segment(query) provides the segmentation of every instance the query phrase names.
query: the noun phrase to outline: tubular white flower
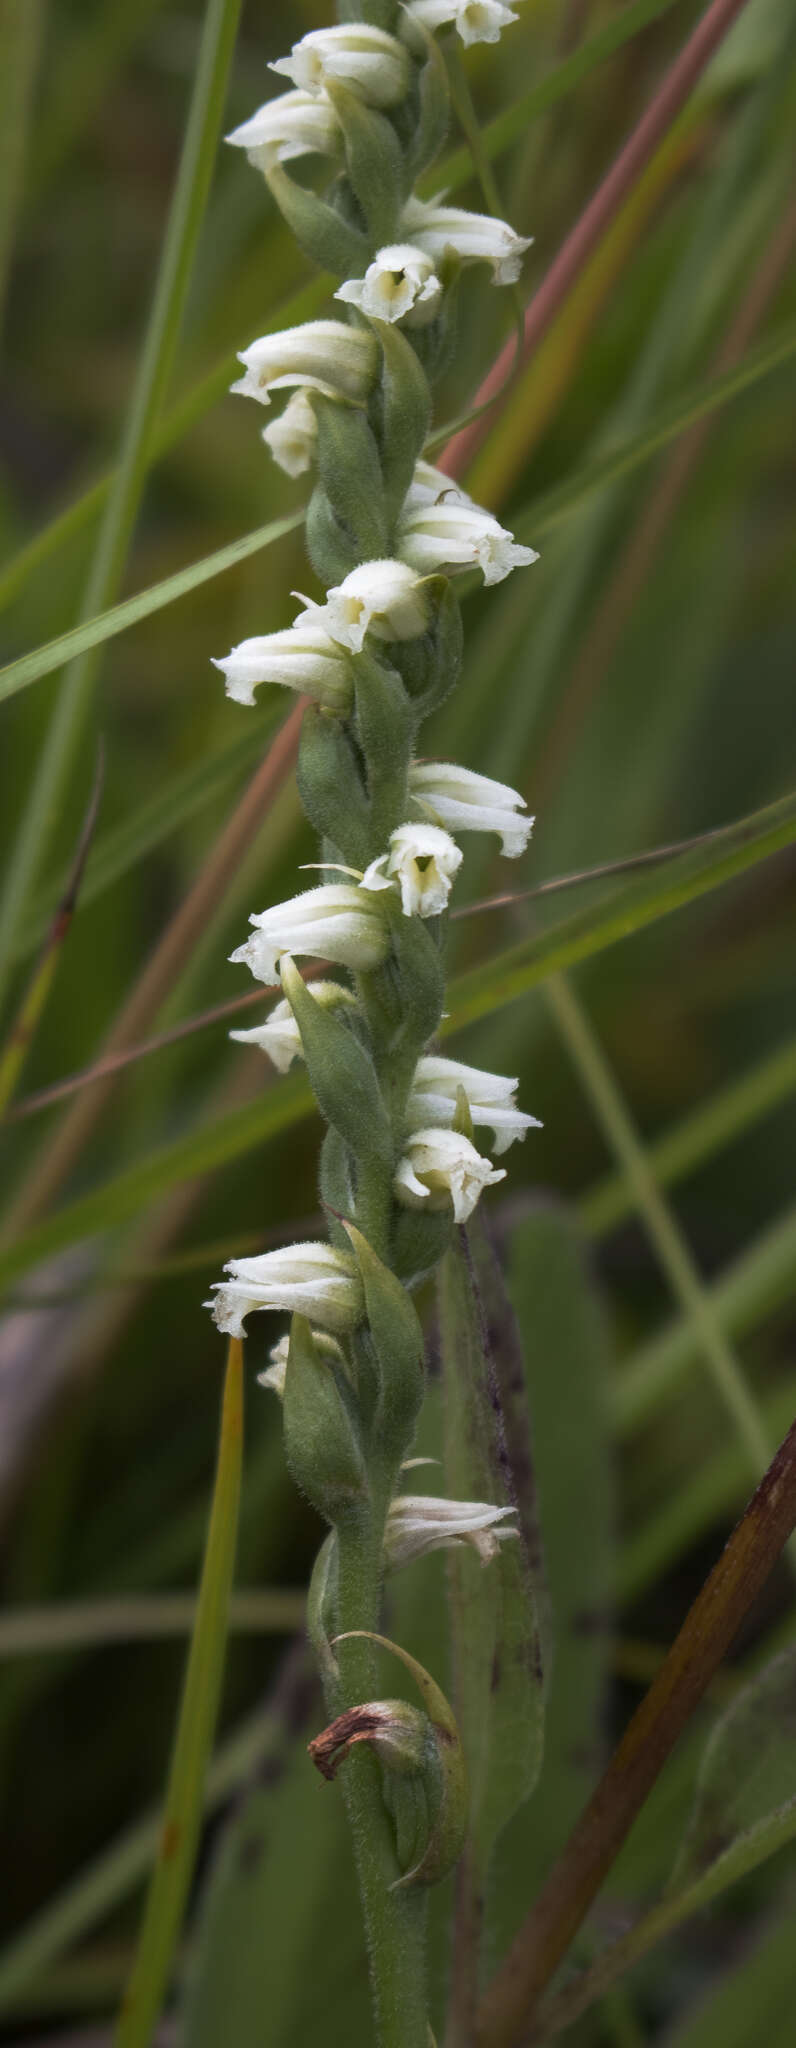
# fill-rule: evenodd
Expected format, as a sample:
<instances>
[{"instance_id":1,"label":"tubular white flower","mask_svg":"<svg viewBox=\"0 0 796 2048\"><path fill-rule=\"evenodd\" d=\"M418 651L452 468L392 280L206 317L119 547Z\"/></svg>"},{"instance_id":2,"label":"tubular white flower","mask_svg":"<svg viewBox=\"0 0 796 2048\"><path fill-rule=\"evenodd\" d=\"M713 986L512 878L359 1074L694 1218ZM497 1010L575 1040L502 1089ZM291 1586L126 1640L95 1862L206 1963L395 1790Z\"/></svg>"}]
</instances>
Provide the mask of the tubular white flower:
<instances>
[{"instance_id":1,"label":"tubular white flower","mask_svg":"<svg viewBox=\"0 0 796 2048\"><path fill-rule=\"evenodd\" d=\"M303 1059L303 1046L298 1026L290 1005L286 998L282 998L272 1009L263 1023L250 1029L229 1031L230 1038L238 1042L256 1044L268 1055L279 1073L286 1074L294 1059ZM335 981L319 980L312 983L313 1000L322 1007L334 1008L340 1006L355 1008L356 1004L352 991Z\"/></svg>"},{"instance_id":2,"label":"tubular white flower","mask_svg":"<svg viewBox=\"0 0 796 2048\"><path fill-rule=\"evenodd\" d=\"M498 43L502 29L519 19L518 15L501 0L409 0L407 13L430 30L452 23L464 44Z\"/></svg>"},{"instance_id":3,"label":"tubular white flower","mask_svg":"<svg viewBox=\"0 0 796 2048\"><path fill-rule=\"evenodd\" d=\"M455 831L494 831L500 836L502 853L509 858L519 857L525 850L533 830L534 818L524 813L524 799L518 791L493 779L452 763L412 761L409 771L409 791L420 813Z\"/></svg>"},{"instance_id":4,"label":"tubular white flower","mask_svg":"<svg viewBox=\"0 0 796 2048\"><path fill-rule=\"evenodd\" d=\"M331 101L314 94L299 90L283 93L267 102L225 138L228 144L245 149L250 164L265 173L274 162L282 162L308 154L335 155L340 148L342 140L340 126Z\"/></svg>"},{"instance_id":5,"label":"tubular white flower","mask_svg":"<svg viewBox=\"0 0 796 2048\"><path fill-rule=\"evenodd\" d=\"M328 1330L341 1333L351 1330L362 1316L364 1304L362 1287L354 1260L325 1242L305 1242L228 1262L223 1269L232 1278L214 1285L214 1301L207 1303L220 1330L236 1338L244 1335L244 1319L249 1312L266 1309L300 1313Z\"/></svg>"},{"instance_id":6,"label":"tubular white flower","mask_svg":"<svg viewBox=\"0 0 796 2048\"><path fill-rule=\"evenodd\" d=\"M403 512L399 528L398 541L401 557L419 572L428 574L476 566L481 569L485 585L498 584L516 568L532 564L538 557L534 550L519 544L492 514L473 504L462 504L444 499L434 504L416 506Z\"/></svg>"},{"instance_id":7,"label":"tubular white flower","mask_svg":"<svg viewBox=\"0 0 796 2048\"><path fill-rule=\"evenodd\" d=\"M330 588L323 605L302 597L305 610L295 624L302 625L304 618L322 626L331 637L354 652L361 651L367 631L384 640L414 639L425 631L428 623L428 603L422 587L423 581L407 563L390 558L364 562L349 573L340 585Z\"/></svg>"},{"instance_id":8,"label":"tubular white flower","mask_svg":"<svg viewBox=\"0 0 796 2048\"><path fill-rule=\"evenodd\" d=\"M515 1101L518 1081L436 1055L423 1055L417 1064L407 1104L407 1119L420 1127L435 1125L451 1126L456 1114L459 1089L464 1090L473 1126L492 1129L495 1153L501 1155L517 1139L524 1139L528 1128L542 1128L538 1119L521 1111Z\"/></svg>"},{"instance_id":9,"label":"tubular white flower","mask_svg":"<svg viewBox=\"0 0 796 2048\"><path fill-rule=\"evenodd\" d=\"M295 44L289 56L274 61L269 69L292 80L296 87L311 93L320 94L327 82L340 82L366 102L379 108L395 105L405 97L410 82L410 62L407 50L389 33L367 23L357 22L311 31Z\"/></svg>"},{"instance_id":10,"label":"tubular white flower","mask_svg":"<svg viewBox=\"0 0 796 2048\"><path fill-rule=\"evenodd\" d=\"M408 242L386 246L379 250L362 278L349 280L341 285L334 294L337 299L355 306L366 315L390 322L404 321L408 327L425 325L435 316L443 290L441 280L437 277L431 256Z\"/></svg>"},{"instance_id":11,"label":"tubular white flower","mask_svg":"<svg viewBox=\"0 0 796 2048\"><path fill-rule=\"evenodd\" d=\"M465 1546L473 1547L485 1567L498 1553L501 1543L518 1536L518 1529L507 1521L517 1513L513 1506L497 1507L491 1504L409 1494L396 1496L390 1505L385 1528L385 1554L388 1565L396 1570L435 1549Z\"/></svg>"},{"instance_id":12,"label":"tubular white flower","mask_svg":"<svg viewBox=\"0 0 796 2048\"><path fill-rule=\"evenodd\" d=\"M389 936L386 921L377 902L370 893L353 883L332 883L310 889L249 919L256 930L230 957L231 962L247 964L255 978L269 985L276 981L278 961L284 953L318 956L353 969L366 971L383 963L389 950Z\"/></svg>"},{"instance_id":13,"label":"tubular white flower","mask_svg":"<svg viewBox=\"0 0 796 2048\"><path fill-rule=\"evenodd\" d=\"M268 635L252 637L239 644L223 659L213 658L214 665L224 673L226 694L240 704L251 706L255 703L254 691L259 684L277 684L312 697L330 711L345 713L351 708L353 681L349 662L340 646L319 625L298 623L294 626Z\"/></svg>"},{"instance_id":14,"label":"tubular white flower","mask_svg":"<svg viewBox=\"0 0 796 2048\"><path fill-rule=\"evenodd\" d=\"M285 1333L269 1351L270 1365L257 1375L257 1383L283 1398L289 1350L289 1334ZM330 1362L343 1363L343 1355L337 1339L325 1330L314 1328L311 1333L316 1352Z\"/></svg>"},{"instance_id":15,"label":"tubular white flower","mask_svg":"<svg viewBox=\"0 0 796 2048\"><path fill-rule=\"evenodd\" d=\"M464 264L485 260L491 265L495 284L504 285L516 283L520 274L522 256L531 244L531 239L518 236L508 223L481 214L443 205L436 200L425 202L413 195L406 203L401 224L408 237L436 260L451 251Z\"/></svg>"},{"instance_id":16,"label":"tubular white flower","mask_svg":"<svg viewBox=\"0 0 796 2048\"><path fill-rule=\"evenodd\" d=\"M462 853L448 833L433 825L406 822L391 835L388 852L371 862L365 872L362 885L365 890L377 891L399 885L403 915L426 918L439 914L445 909L454 878L462 861Z\"/></svg>"},{"instance_id":17,"label":"tubular white flower","mask_svg":"<svg viewBox=\"0 0 796 2048\"><path fill-rule=\"evenodd\" d=\"M473 1211L484 1188L505 1178L505 1169L494 1168L465 1135L447 1128L427 1127L415 1131L409 1139L395 1174L393 1185L397 1197L411 1207L445 1208L452 1202L455 1222L464 1223Z\"/></svg>"},{"instance_id":18,"label":"tubular white flower","mask_svg":"<svg viewBox=\"0 0 796 2048\"><path fill-rule=\"evenodd\" d=\"M403 517L422 506L426 507L443 502L453 505L472 506L474 502L459 482L432 464L421 459L416 463L412 482L404 502Z\"/></svg>"},{"instance_id":19,"label":"tubular white flower","mask_svg":"<svg viewBox=\"0 0 796 2048\"><path fill-rule=\"evenodd\" d=\"M303 386L364 404L374 383L379 365L379 347L374 333L333 320L310 321L257 339L238 355L246 374L230 387L233 393L252 397L268 406L271 390L293 386Z\"/></svg>"},{"instance_id":20,"label":"tubular white flower","mask_svg":"<svg viewBox=\"0 0 796 2048\"><path fill-rule=\"evenodd\" d=\"M283 413L263 428L262 437L278 466L291 477L295 477L310 469L315 457L317 440L317 420L313 406L305 388L299 388L289 399Z\"/></svg>"}]
</instances>

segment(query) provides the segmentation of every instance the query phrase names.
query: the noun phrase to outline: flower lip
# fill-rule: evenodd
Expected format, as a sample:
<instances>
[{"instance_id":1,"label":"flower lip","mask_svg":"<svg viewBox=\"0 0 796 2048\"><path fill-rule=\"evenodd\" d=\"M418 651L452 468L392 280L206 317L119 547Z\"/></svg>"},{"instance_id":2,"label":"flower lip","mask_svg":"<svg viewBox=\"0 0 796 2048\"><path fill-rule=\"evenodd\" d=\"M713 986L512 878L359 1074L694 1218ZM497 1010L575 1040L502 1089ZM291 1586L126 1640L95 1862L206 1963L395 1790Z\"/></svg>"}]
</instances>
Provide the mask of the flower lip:
<instances>
[{"instance_id":1,"label":"flower lip","mask_svg":"<svg viewBox=\"0 0 796 2048\"><path fill-rule=\"evenodd\" d=\"M413 1207L446 1208L452 1203L455 1223L464 1223L474 1210L483 1189L505 1178L505 1169L494 1168L462 1133L446 1127L429 1126L415 1130L409 1138L394 1177L394 1190L399 1199Z\"/></svg>"},{"instance_id":2,"label":"flower lip","mask_svg":"<svg viewBox=\"0 0 796 2048\"><path fill-rule=\"evenodd\" d=\"M313 94L321 94L327 82L343 84L367 103L377 107L390 107L404 98L409 85L410 61L406 48L386 31L363 22L351 22L311 31L295 44L289 56L272 62L269 68L279 75L288 77L296 86Z\"/></svg>"},{"instance_id":3,"label":"flower lip","mask_svg":"<svg viewBox=\"0 0 796 2048\"><path fill-rule=\"evenodd\" d=\"M519 544L494 516L476 505L442 499L433 505L416 505L404 510L399 527L399 547L401 556L419 572L451 571L476 566L481 569L486 586L500 582L516 568L529 566L539 558L534 550Z\"/></svg>"},{"instance_id":4,"label":"flower lip","mask_svg":"<svg viewBox=\"0 0 796 2048\"><path fill-rule=\"evenodd\" d=\"M506 857L515 858L524 852L530 838L534 822L533 817L524 813L525 801L521 794L507 785L453 763L415 760L410 764L409 785L412 798L420 814L433 819L452 831L494 831L501 839L501 850Z\"/></svg>"},{"instance_id":5,"label":"flower lip","mask_svg":"<svg viewBox=\"0 0 796 2048\"><path fill-rule=\"evenodd\" d=\"M215 1300L208 1304L221 1331L240 1338L244 1333L244 1320L248 1313L265 1309L299 1312L331 1332L342 1333L353 1328L361 1316L363 1305L362 1287L354 1260L326 1242L301 1243L226 1263L224 1271L230 1278L214 1285Z\"/></svg>"},{"instance_id":6,"label":"flower lip","mask_svg":"<svg viewBox=\"0 0 796 2048\"><path fill-rule=\"evenodd\" d=\"M365 971L384 963L390 946L388 927L377 900L357 884L343 882L319 885L250 918L254 933L229 956L232 962L246 964L256 978L270 985L276 985L278 961L284 953L316 956L344 966Z\"/></svg>"},{"instance_id":7,"label":"flower lip","mask_svg":"<svg viewBox=\"0 0 796 2048\"><path fill-rule=\"evenodd\" d=\"M309 322L257 338L238 355L246 373L230 388L236 394L252 397L269 406L271 390L301 385L333 397L343 397L362 404L367 399L378 370L379 348L373 332L353 328L341 321L328 319Z\"/></svg>"},{"instance_id":8,"label":"flower lip","mask_svg":"<svg viewBox=\"0 0 796 2048\"><path fill-rule=\"evenodd\" d=\"M256 636L239 643L225 658L213 658L215 666L225 675L226 695L247 707L255 703L254 690L260 684L278 684L311 696L327 709L345 713L352 706L353 680L346 654L319 624L310 621L268 635Z\"/></svg>"},{"instance_id":9,"label":"flower lip","mask_svg":"<svg viewBox=\"0 0 796 2048\"><path fill-rule=\"evenodd\" d=\"M484 1566L498 1554L501 1543L516 1538L519 1532L516 1526L508 1526L510 1518L517 1514L512 1504L499 1507L489 1503L465 1501L430 1496L405 1494L396 1496L389 1507L385 1532L385 1551L388 1564L395 1569L435 1549L468 1546L476 1550Z\"/></svg>"},{"instance_id":10,"label":"flower lip","mask_svg":"<svg viewBox=\"0 0 796 2048\"><path fill-rule=\"evenodd\" d=\"M531 244L531 239L518 236L508 223L490 216L440 204L439 198L425 202L413 195L404 206L402 226L409 237L435 259L444 257L450 252L463 263L485 261L491 265L494 284L505 285L516 283L520 275L522 257Z\"/></svg>"},{"instance_id":11,"label":"flower lip","mask_svg":"<svg viewBox=\"0 0 796 2048\"><path fill-rule=\"evenodd\" d=\"M529 1128L542 1128L538 1119L520 1110L516 1103L517 1080L433 1054L421 1056L416 1067L407 1104L407 1118L420 1129L431 1125L452 1126L457 1112L460 1091L464 1092L473 1126L490 1129L493 1134L493 1149L499 1156L517 1139L524 1139Z\"/></svg>"},{"instance_id":12,"label":"flower lip","mask_svg":"<svg viewBox=\"0 0 796 2048\"><path fill-rule=\"evenodd\" d=\"M250 163L265 173L274 162L282 162L311 153L335 154L341 144L341 132L338 120L330 101L304 91L296 90L280 94L264 104L250 117L224 138L228 144L245 149Z\"/></svg>"},{"instance_id":13,"label":"flower lip","mask_svg":"<svg viewBox=\"0 0 796 2048\"><path fill-rule=\"evenodd\" d=\"M436 275L432 259L426 252L411 243L387 245L379 250L362 278L348 280L339 287L334 296L341 301L355 305L366 315L391 322L406 320L408 325L424 325L435 316L443 290L441 281Z\"/></svg>"},{"instance_id":14,"label":"flower lip","mask_svg":"<svg viewBox=\"0 0 796 2048\"><path fill-rule=\"evenodd\" d=\"M498 43L502 29L519 19L518 15L501 0L408 0L407 12L430 30L452 23L464 44L485 43Z\"/></svg>"},{"instance_id":15,"label":"flower lip","mask_svg":"<svg viewBox=\"0 0 796 2048\"><path fill-rule=\"evenodd\" d=\"M362 885L367 891L381 891L397 883L404 915L427 918L441 913L446 907L454 879L462 860L461 851L448 833L437 825L407 822L396 829L391 836L388 851L371 862L364 875Z\"/></svg>"},{"instance_id":16,"label":"flower lip","mask_svg":"<svg viewBox=\"0 0 796 2048\"><path fill-rule=\"evenodd\" d=\"M304 618L318 623L341 645L355 652L361 651L367 631L384 640L416 639L428 626L428 607L422 579L407 563L394 558L381 558L360 564L347 575L341 584L330 588L324 604L320 605L296 592L306 608L295 624L302 625Z\"/></svg>"}]
</instances>

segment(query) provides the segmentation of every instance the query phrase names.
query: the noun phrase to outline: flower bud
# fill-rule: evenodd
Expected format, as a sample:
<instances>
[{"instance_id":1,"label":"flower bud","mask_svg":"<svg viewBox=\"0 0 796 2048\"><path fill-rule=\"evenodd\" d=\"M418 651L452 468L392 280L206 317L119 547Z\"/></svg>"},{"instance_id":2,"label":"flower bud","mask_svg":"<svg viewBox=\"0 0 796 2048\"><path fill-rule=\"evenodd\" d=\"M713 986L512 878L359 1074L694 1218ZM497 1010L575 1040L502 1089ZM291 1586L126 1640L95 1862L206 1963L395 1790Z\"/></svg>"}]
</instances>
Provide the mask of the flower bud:
<instances>
[{"instance_id":1,"label":"flower bud","mask_svg":"<svg viewBox=\"0 0 796 2048\"><path fill-rule=\"evenodd\" d=\"M400 890L402 909L405 916L430 917L441 913L446 907L453 880L461 864L462 853L448 833L433 825L406 823L391 834L388 852L370 863L363 878L363 889L375 891L386 889L396 882Z\"/></svg>"},{"instance_id":2,"label":"flower bud","mask_svg":"<svg viewBox=\"0 0 796 2048\"><path fill-rule=\"evenodd\" d=\"M255 978L267 984L275 983L278 961L283 953L317 956L356 970L367 971L384 963L390 947L388 925L371 893L351 883L333 883L308 890L249 919L257 929L230 957L231 962L247 964Z\"/></svg>"},{"instance_id":3,"label":"flower bud","mask_svg":"<svg viewBox=\"0 0 796 2048\"><path fill-rule=\"evenodd\" d=\"M338 81L371 105L384 108L394 105L405 98L410 82L410 61L407 50L391 34L360 21L310 32L294 45L289 57L276 60L268 67L279 75L289 77L298 88L319 95L327 82Z\"/></svg>"},{"instance_id":4,"label":"flower bud","mask_svg":"<svg viewBox=\"0 0 796 2048\"><path fill-rule=\"evenodd\" d=\"M429 621L429 608L421 578L405 563L389 558L366 561L352 570L340 584L331 588L323 606L304 598L305 611L302 617L323 627L339 644L357 652L361 649L367 632L386 641L412 639L423 634Z\"/></svg>"},{"instance_id":5,"label":"flower bud","mask_svg":"<svg viewBox=\"0 0 796 2048\"><path fill-rule=\"evenodd\" d=\"M364 405L379 373L380 350L375 335L364 329L356 329L336 320L318 320L263 336L238 354L246 374L231 387L232 392L253 397L266 406L270 403L270 390L301 385Z\"/></svg>"},{"instance_id":6,"label":"flower bud","mask_svg":"<svg viewBox=\"0 0 796 2048\"><path fill-rule=\"evenodd\" d=\"M528 1129L541 1126L537 1119L518 1110L515 1099L518 1081L436 1055L424 1055L417 1064L407 1105L407 1118L417 1126L441 1125L451 1128L454 1124L460 1091L464 1093L472 1126L491 1128L493 1135L495 1153L502 1154L516 1138L523 1139Z\"/></svg>"},{"instance_id":7,"label":"flower bud","mask_svg":"<svg viewBox=\"0 0 796 2048\"><path fill-rule=\"evenodd\" d=\"M498 43L502 29L520 17L500 0L408 0L408 15L431 30L452 23L464 44Z\"/></svg>"},{"instance_id":8,"label":"flower bud","mask_svg":"<svg viewBox=\"0 0 796 2048\"><path fill-rule=\"evenodd\" d=\"M507 1519L517 1513L512 1505L500 1507L485 1503L453 1500L428 1496L400 1495L395 1497L388 1512L385 1533L385 1553L388 1565L396 1570L435 1549L468 1546L476 1551L484 1567L498 1555L501 1542L517 1537L518 1528L506 1526Z\"/></svg>"},{"instance_id":9,"label":"flower bud","mask_svg":"<svg viewBox=\"0 0 796 2048\"><path fill-rule=\"evenodd\" d=\"M489 216L440 204L437 200L425 202L413 195L405 205L401 225L408 238L424 249L436 261L452 253L463 265L484 260L492 266L494 284L505 285L516 283L519 279L522 256L531 244L531 239L518 236L509 224Z\"/></svg>"},{"instance_id":10,"label":"flower bud","mask_svg":"<svg viewBox=\"0 0 796 2048\"><path fill-rule=\"evenodd\" d=\"M516 543L511 534L494 516L475 505L452 502L447 497L432 505L420 505L404 511L398 527L399 555L420 573L450 572L457 569L480 568L486 585L500 583L516 568L532 564L538 557L534 550Z\"/></svg>"},{"instance_id":11,"label":"flower bud","mask_svg":"<svg viewBox=\"0 0 796 2048\"><path fill-rule=\"evenodd\" d=\"M451 763L428 761L410 763L409 778L410 792L418 812L455 831L494 831L500 836L502 853L515 859L525 851L534 823L533 816L521 816L525 801L519 792L493 779Z\"/></svg>"},{"instance_id":12,"label":"flower bud","mask_svg":"<svg viewBox=\"0 0 796 2048\"><path fill-rule=\"evenodd\" d=\"M238 1042L258 1045L271 1059L279 1074L287 1073L294 1059L302 1059L304 1055L300 1032L289 1002L284 997L272 1009L263 1023L250 1029L229 1031L230 1038ZM321 980L313 982L313 1000L322 1007L334 1008L341 1006L356 1009L354 994L343 985L333 981Z\"/></svg>"},{"instance_id":13,"label":"flower bud","mask_svg":"<svg viewBox=\"0 0 796 2048\"><path fill-rule=\"evenodd\" d=\"M386 1769L400 1774L421 1772L427 1757L428 1720L421 1711L400 1700L380 1700L359 1705L347 1710L308 1744L308 1750L314 1764L328 1781L333 1781L339 1767L356 1744L363 1741L369 1744Z\"/></svg>"},{"instance_id":14,"label":"flower bud","mask_svg":"<svg viewBox=\"0 0 796 2048\"><path fill-rule=\"evenodd\" d=\"M225 138L228 143L245 149L251 166L266 172L273 164L312 153L328 156L339 153L341 146L341 131L333 106L325 99L304 91L290 91L270 100Z\"/></svg>"},{"instance_id":15,"label":"flower bud","mask_svg":"<svg viewBox=\"0 0 796 2048\"><path fill-rule=\"evenodd\" d=\"M340 286L334 296L344 302L355 305L364 315L392 323L403 320L409 328L427 324L436 315L443 288L430 256L410 243L389 244L379 250L362 278L349 280Z\"/></svg>"},{"instance_id":16,"label":"flower bud","mask_svg":"<svg viewBox=\"0 0 796 2048\"><path fill-rule=\"evenodd\" d=\"M412 1207L445 1208L452 1204L455 1223L464 1223L473 1211L484 1188L505 1178L505 1170L493 1168L489 1160L480 1155L468 1138L451 1128L427 1127L415 1131L410 1137L394 1178L394 1190L399 1199Z\"/></svg>"},{"instance_id":17,"label":"flower bud","mask_svg":"<svg viewBox=\"0 0 796 2048\"><path fill-rule=\"evenodd\" d=\"M245 1335L243 1324L246 1314L261 1309L297 1311L331 1331L344 1332L353 1329L363 1314L364 1296L355 1261L325 1242L307 1242L228 1262L223 1269L232 1278L214 1285L215 1301L204 1304L210 1307L219 1329L236 1338Z\"/></svg>"},{"instance_id":18,"label":"flower bud","mask_svg":"<svg viewBox=\"0 0 796 2048\"><path fill-rule=\"evenodd\" d=\"M334 1361L320 1354L305 1316L294 1313L291 1325L283 1398L283 1417L286 1461L296 1484L319 1513L332 1524L367 1497L368 1488L357 1414L346 1376L337 1369Z\"/></svg>"},{"instance_id":19,"label":"flower bud","mask_svg":"<svg viewBox=\"0 0 796 2048\"><path fill-rule=\"evenodd\" d=\"M234 648L226 658L214 660L214 665L224 673L226 694L240 704L251 706L255 703L254 689L261 684L277 684L310 696L327 710L346 716L350 710L353 697L353 679L351 665L340 645L317 622L300 619L289 629L247 639Z\"/></svg>"},{"instance_id":20,"label":"flower bud","mask_svg":"<svg viewBox=\"0 0 796 2048\"><path fill-rule=\"evenodd\" d=\"M315 458L317 441L317 422L314 409L305 389L301 388L291 396L282 414L263 429L262 437L278 466L288 475L294 478L310 469Z\"/></svg>"},{"instance_id":21,"label":"flower bud","mask_svg":"<svg viewBox=\"0 0 796 2048\"><path fill-rule=\"evenodd\" d=\"M269 1366L257 1374L257 1384L272 1391L282 1400L284 1396L290 1341L289 1333L285 1333L269 1351ZM317 1354L329 1364L334 1363L344 1369L343 1354L337 1341L330 1333L313 1327L311 1336Z\"/></svg>"}]
</instances>

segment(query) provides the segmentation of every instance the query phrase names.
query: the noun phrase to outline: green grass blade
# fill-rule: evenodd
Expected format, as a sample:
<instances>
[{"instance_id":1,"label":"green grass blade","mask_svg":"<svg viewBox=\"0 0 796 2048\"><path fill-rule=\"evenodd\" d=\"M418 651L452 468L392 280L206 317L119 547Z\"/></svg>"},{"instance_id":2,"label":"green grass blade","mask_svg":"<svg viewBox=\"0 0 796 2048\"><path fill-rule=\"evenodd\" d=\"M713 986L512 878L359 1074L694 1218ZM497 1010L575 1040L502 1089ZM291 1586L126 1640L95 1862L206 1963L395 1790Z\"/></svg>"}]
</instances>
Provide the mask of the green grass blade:
<instances>
[{"instance_id":1,"label":"green grass blade","mask_svg":"<svg viewBox=\"0 0 796 2048\"><path fill-rule=\"evenodd\" d=\"M191 1633L197 1619L197 1602L191 1593L150 1593L141 1595L115 1595L105 1599L66 1601L51 1605L7 1609L0 1617L0 1658L68 1652L121 1642L152 1641ZM302 1627L305 1609L304 1595L289 1588L257 1588L230 1594L226 1622L231 1633L289 1633Z\"/></svg>"},{"instance_id":2,"label":"green grass blade","mask_svg":"<svg viewBox=\"0 0 796 2048\"><path fill-rule=\"evenodd\" d=\"M642 878L597 910L587 908L538 937L523 941L453 981L450 992L450 1018L443 1028L447 1035L521 997L553 973L591 957L753 867L760 860L794 843L796 836L796 797L794 793L728 827L700 851L672 863L652 878Z\"/></svg>"},{"instance_id":3,"label":"green grass blade","mask_svg":"<svg viewBox=\"0 0 796 2048\"><path fill-rule=\"evenodd\" d=\"M86 589L82 613L89 619L108 605L118 587L150 460L152 429L161 406L174 357L188 284L213 166L241 0L208 0L188 123L150 317L132 397L118 471L107 504ZM90 649L71 664L64 678L7 871L0 907L0 988L8 967L8 954L34 878L77 765L91 707L98 662Z\"/></svg>"},{"instance_id":4,"label":"green grass blade","mask_svg":"<svg viewBox=\"0 0 796 2048\"><path fill-rule=\"evenodd\" d=\"M60 635L52 641L0 670L0 702L62 666L65 660L76 660L146 617L185 596L200 585L223 573L297 528L303 521L304 511L268 523L138 594Z\"/></svg>"},{"instance_id":5,"label":"green grass blade","mask_svg":"<svg viewBox=\"0 0 796 2048\"><path fill-rule=\"evenodd\" d=\"M796 1038L792 1038L739 1079L718 1092L647 1149L647 1156L658 1183L664 1187L679 1181L781 1104L796 1088ZM579 1218L588 1234L599 1238L625 1219L632 1209L632 1195L624 1174L609 1175L581 1199L578 1205Z\"/></svg>"},{"instance_id":6,"label":"green grass blade","mask_svg":"<svg viewBox=\"0 0 796 2048\"><path fill-rule=\"evenodd\" d=\"M524 508L514 517L514 525L519 535L539 537L555 528L593 491L619 480L645 463L681 433L785 364L796 350L796 321L783 324L776 333L748 352L736 367L695 384L675 401L660 410L647 425L579 469L555 489Z\"/></svg>"},{"instance_id":7,"label":"green grass blade","mask_svg":"<svg viewBox=\"0 0 796 2048\"><path fill-rule=\"evenodd\" d=\"M138 1948L125 1993L114 2037L116 2048L146 2048L163 2003L193 1870L202 1817L206 1769L214 1735L223 1674L227 1631L227 1610L234 1568L242 1466L243 1410L243 1354L240 1340L229 1340L221 1416L217 1470L195 1622L175 1738L158 1852L146 1901Z\"/></svg>"}]
</instances>

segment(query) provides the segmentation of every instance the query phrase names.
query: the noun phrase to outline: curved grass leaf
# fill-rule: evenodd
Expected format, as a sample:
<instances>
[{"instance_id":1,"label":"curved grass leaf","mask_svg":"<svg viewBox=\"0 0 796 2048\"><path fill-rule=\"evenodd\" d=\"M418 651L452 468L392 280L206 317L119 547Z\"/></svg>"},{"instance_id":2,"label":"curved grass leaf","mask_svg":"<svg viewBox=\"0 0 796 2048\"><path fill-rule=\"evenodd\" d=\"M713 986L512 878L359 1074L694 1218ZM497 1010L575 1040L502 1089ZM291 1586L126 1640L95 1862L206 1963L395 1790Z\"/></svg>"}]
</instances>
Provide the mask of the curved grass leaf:
<instances>
[{"instance_id":1,"label":"curved grass leaf","mask_svg":"<svg viewBox=\"0 0 796 2048\"><path fill-rule=\"evenodd\" d=\"M303 520L305 514L301 511L269 523L119 604L60 635L43 647L0 669L0 700L11 696L58 668L66 661L77 658L157 611L185 596L200 585L231 568L297 528Z\"/></svg>"},{"instance_id":2,"label":"curved grass leaf","mask_svg":"<svg viewBox=\"0 0 796 2048\"><path fill-rule=\"evenodd\" d=\"M796 1647L789 1648L772 1659L744 1688L718 1721L707 1743L698 1776L693 1807L671 1878L672 1891L691 1883L763 1819L796 1805Z\"/></svg>"},{"instance_id":3,"label":"curved grass leaf","mask_svg":"<svg viewBox=\"0 0 796 2048\"><path fill-rule=\"evenodd\" d=\"M243 1354L240 1340L229 1340L221 1414L217 1470L195 1620L176 1732L157 1857L149 1888L137 1951L126 1988L114 2038L116 2048L147 2048L163 2002L193 1870L203 1811L205 1775L213 1740L222 1683L227 1633L227 1613L234 1569L242 1466L243 1416Z\"/></svg>"}]
</instances>

